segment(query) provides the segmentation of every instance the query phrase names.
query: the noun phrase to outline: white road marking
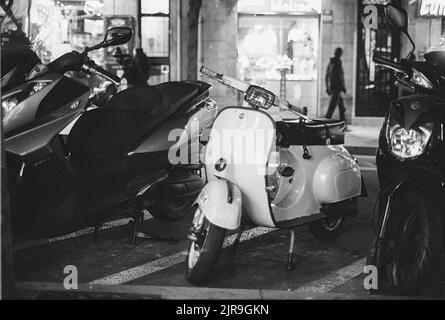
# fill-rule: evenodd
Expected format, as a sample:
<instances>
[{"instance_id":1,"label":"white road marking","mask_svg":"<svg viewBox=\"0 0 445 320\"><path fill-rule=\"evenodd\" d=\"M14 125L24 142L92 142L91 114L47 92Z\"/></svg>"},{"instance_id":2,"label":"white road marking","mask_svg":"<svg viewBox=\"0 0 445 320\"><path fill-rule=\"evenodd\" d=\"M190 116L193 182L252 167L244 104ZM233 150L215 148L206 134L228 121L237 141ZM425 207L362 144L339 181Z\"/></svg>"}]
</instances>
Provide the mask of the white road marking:
<instances>
[{"instance_id":1,"label":"white road marking","mask_svg":"<svg viewBox=\"0 0 445 320\"><path fill-rule=\"evenodd\" d=\"M128 269L122 271L90 282L87 284L102 285L118 285L132 281L159 271L164 270L173 266L184 262L189 250L186 250L149 262L145 264ZM241 238L241 242L249 240L271 232L276 229L258 227L244 231ZM236 234L226 238L222 247L228 247L233 243L236 238Z\"/></svg>"},{"instance_id":2,"label":"white road marking","mask_svg":"<svg viewBox=\"0 0 445 320\"><path fill-rule=\"evenodd\" d=\"M71 239L90 234L94 233L94 227L88 227L90 228L83 229L72 233L57 237L34 240L21 242L13 247L14 252L23 250L39 246ZM120 227L125 225L129 223L130 218L125 218L117 220L112 221L102 224L100 230L103 231L108 230ZM146 214L143 220L148 220L154 218L150 215Z\"/></svg>"},{"instance_id":3,"label":"white road marking","mask_svg":"<svg viewBox=\"0 0 445 320\"><path fill-rule=\"evenodd\" d=\"M294 292L299 293L312 293L323 294L343 284L359 275L363 272L367 258L363 258L347 266L333 272L321 278L311 282L301 287L297 288Z\"/></svg>"}]
</instances>

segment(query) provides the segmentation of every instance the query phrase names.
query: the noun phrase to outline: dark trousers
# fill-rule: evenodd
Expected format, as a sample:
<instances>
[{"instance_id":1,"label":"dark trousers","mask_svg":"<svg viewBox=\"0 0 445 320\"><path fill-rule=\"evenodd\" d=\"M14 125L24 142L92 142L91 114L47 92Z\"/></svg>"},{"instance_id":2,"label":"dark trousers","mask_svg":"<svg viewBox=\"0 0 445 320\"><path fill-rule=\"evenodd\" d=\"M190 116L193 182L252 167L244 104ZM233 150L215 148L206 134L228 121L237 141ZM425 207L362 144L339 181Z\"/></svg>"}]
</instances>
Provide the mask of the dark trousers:
<instances>
[{"instance_id":1,"label":"dark trousers","mask_svg":"<svg viewBox=\"0 0 445 320\"><path fill-rule=\"evenodd\" d=\"M340 118L340 120L345 121L346 121L345 114L345 109L343 99L341 93L341 91L333 91L331 97L327 113L326 114L325 118L330 119L331 119L337 105L339 106Z\"/></svg>"}]
</instances>

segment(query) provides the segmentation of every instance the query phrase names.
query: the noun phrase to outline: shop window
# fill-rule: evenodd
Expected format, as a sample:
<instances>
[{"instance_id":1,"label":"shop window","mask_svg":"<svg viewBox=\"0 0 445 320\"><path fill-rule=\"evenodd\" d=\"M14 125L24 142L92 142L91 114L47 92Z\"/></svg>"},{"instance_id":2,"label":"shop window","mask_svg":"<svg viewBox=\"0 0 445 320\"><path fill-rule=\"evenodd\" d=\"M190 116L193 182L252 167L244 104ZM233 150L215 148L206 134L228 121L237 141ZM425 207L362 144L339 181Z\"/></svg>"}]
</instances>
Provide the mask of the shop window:
<instances>
[{"instance_id":1,"label":"shop window","mask_svg":"<svg viewBox=\"0 0 445 320\"><path fill-rule=\"evenodd\" d=\"M85 47L94 45L102 41L104 28L103 13L103 9L104 5L103 0L89 1L72 1L32 0L29 13L30 15L29 35L32 40L36 52L43 62L47 63L72 50L83 51ZM103 50L96 50L89 55L100 64L104 61Z\"/></svg>"},{"instance_id":2,"label":"shop window","mask_svg":"<svg viewBox=\"0 0 445 320\"><path fill-rule=\"evenodd\" d=\"M159 0L155 1L149 0L141 0L140 6L141 10L140 20L141 46L150 60L150 76L149 83L153 85L159 83L169 81L169 4L169 0Z\"/></svg>"},{"instance_id":3,"label":"shop window","mask_svg":"<svg viewBox=\"0 0 445 320\"><path fill-rule=\"evenodd\" d=\"M239 19L239 49L238 47L240 71L242 77L247 80L281 80L282 75L281 70L287 70L287 80L302 81L316 81L318 70L317 65L318 57L319 21L318 17L297 17L241 16Z\"/></svg>"}]
</instances>

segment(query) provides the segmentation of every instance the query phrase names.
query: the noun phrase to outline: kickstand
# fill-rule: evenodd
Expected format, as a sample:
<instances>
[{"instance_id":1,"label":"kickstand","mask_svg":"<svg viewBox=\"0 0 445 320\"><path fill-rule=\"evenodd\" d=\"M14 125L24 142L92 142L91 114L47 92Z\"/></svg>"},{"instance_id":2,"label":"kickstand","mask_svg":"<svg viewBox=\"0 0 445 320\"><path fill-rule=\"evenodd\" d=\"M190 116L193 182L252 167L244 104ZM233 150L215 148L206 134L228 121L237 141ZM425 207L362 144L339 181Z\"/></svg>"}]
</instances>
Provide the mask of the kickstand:
<instances>
[{"instance_id":1,"label":"kickstand","mask_svg":"<svg viewBox=\"0 0 445 320\"><path fill-rule=\"evenodd\" d=\"M241 240L242 233L244 232L245 228L244 224L243 226L242 224L239 229L235 240L233 244L232 245L232 254L235 254L239 245L239 244Z\"/></svg>"},{"instance_id":2,"label":"kickstand","mask_svg":"<svg viewBox=\"0 0 445 320\"><path fill-rule=\"evenodd\" d=\"M172 236L172 238L162 237L158 235L141 231L140 230L145 218L145 215L149 213L147 209L143 209L138 211L138 213L133 216L130 220L128 224L130 229L130 240L131 244L136 245L138 239L149 240L166 241L170 241L177 242L178 240Z\"/></svg>"},{"instance_id":3,"label":"kickstand","mask_svg":"<svg viewBox=\"0 0 445 320\"><path fill-rule=\"evenodd\" d=\"M130 234L130 238L131 244L136 245L138 239L142 239L149 240L158 239L159 237L149 233L147 233L140 231L140 227L144 221L145 215L149 212L145 209L141 209L129 222Z\"/></svg>"},{"instance_id":4,"label":"kickstand","mask_svg":"<svg viewBox=\"0 0 445 320\"><path fill-rule=\"evenodd\" d=\"M294 269L295 268L294 257L294 248L295 234L295 230L293 229L291 230L290 239L290 244L289 248L287 264L287 268L289 271Z\"/></svg>"}]
</instances>

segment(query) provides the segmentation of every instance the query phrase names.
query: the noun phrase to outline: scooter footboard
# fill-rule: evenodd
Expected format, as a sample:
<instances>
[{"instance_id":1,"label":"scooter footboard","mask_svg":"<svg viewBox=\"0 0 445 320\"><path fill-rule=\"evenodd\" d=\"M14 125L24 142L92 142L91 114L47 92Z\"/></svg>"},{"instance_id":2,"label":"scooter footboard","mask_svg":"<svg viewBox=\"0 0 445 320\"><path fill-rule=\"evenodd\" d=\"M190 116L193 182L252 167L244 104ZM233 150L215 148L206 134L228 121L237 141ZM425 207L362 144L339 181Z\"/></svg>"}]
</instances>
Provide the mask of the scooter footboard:
<instances>
[{"instance_id":1,"label":"scooter footboard","mask_svg":"<svg viewBox=\"0 0 445 320\"><path fill-rule=\"evenodd\" d=\"M213 224L219 227L229 230L235 230L239 228L241 220L242 210L242 198L240 189L238 187L223 179L217 179L219 180L214 180L205 185L201 192L198 196L194 204L199 206L207 219Z\"/></svg>"},{"instance_id":2,"label":"scooter footboard","mask_svg":"<svg viewBox=\"0 0 445 320\"><path fill-rule=\"evenodd\" d=\"M332 155L320 162L320 163L315 172L313 183L313 188L315 199L321 204L328 204L343 201L361 195L362 183L361 173L358 165L352 158L342 154L335 154L337 155Z\"/></svg>"}]
</instances>

